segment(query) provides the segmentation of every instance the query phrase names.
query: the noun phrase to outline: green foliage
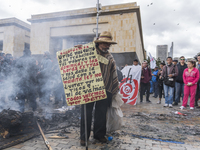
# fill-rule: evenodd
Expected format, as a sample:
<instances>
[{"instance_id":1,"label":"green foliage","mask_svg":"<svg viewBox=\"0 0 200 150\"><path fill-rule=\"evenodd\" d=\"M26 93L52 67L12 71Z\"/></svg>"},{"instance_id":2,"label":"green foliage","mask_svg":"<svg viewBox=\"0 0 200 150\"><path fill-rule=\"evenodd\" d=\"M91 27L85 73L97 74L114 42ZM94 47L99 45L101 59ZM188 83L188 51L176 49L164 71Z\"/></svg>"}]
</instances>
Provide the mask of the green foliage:
<instances>
[{"instance_id":1,"label":"green foliage","mask_svg":"<svg viewBox=\"0 0 200 150\"><path fill-rule=\"evenodd\" d=\"M156 66L158 66L159 67L161 62L160 58L156 59L153 57L156 61ZM149 67L150 65L150 58L149 55L147 59L145 59L148 63Z\"/></svg>"}]
</instances>

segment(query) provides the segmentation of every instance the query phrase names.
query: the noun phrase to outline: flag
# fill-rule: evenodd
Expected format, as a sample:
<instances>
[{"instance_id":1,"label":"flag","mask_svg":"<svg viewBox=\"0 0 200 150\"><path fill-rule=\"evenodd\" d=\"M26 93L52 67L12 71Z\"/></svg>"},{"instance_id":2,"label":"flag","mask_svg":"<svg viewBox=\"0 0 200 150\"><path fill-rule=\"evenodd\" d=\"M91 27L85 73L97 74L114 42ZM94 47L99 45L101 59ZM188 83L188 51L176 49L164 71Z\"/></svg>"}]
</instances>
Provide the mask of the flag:
<instances>
[{"instance_id":1,"label":"flag","mask_svg":"<svg viewBox=\"0 0 200 150\"><path fill-rule=\"evenodd\" d=\"M138 96L140 82L141 74L141 66L139 65L136 66L132 65L134 66L128 66L124 67L121 71L123 74L123 79L120 84L120 89L119 93L123 95L122 99L124 102L124 103L132 105L136 105L137 100Z\"/></svg>"},{"instance_id":2,"label":"flag","mask_svg":"<svg viewBox=\"0 0 200 150\"><path fill-rule=\"evenodd\" d=\"M153 69L156 67L156 60L152 57L150 53L149 52L150 62L150 68Z\"/></svg>"}]
</instances>

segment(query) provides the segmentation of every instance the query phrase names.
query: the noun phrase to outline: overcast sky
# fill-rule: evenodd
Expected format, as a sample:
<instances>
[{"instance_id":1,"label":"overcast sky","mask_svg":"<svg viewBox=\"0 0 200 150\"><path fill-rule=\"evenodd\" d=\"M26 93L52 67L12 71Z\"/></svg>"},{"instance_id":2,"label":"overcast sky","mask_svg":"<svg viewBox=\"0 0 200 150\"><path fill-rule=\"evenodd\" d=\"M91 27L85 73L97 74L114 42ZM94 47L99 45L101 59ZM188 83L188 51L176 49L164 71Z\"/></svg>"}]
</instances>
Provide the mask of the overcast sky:
<instances>
[{"instance_id":1,"label":"overcast sky","mask_svg":"<svg viewBox=\"0 0 200 150\"><path fill-rule=\"evenodd\" d=\"M183 55L187 57L192 57L200 51L200 13L199 8L200 4L200 0L136 0L99 0L102 6L116 4L131 2L136 2L141 8L142 23L144 39L144 43L145 49L149 52L155 57L156 55L156 45L162 45L167 44L170 48L172 40L174 43L174 57L179 57ZM12 17L15 17L22 20L26 22L28 18L31 18L31 15L61 11L76 9L92 7L96 7L96 0L0 0L0 19Z\"/></svg>"}]
</instances>

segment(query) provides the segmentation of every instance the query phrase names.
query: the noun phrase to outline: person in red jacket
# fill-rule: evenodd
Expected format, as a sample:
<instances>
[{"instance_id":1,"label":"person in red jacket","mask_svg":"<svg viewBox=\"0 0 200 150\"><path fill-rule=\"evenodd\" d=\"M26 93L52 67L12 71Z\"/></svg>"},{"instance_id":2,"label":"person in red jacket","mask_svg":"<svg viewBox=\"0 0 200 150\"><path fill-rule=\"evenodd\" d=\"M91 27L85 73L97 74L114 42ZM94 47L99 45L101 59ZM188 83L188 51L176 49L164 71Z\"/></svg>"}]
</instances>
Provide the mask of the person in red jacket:
<instances>
[{"instance_id":1,"label":"person in red jacket","mask_svg":"<svg viewBox=\"0 0 200 150\"><path fill-rule=\"evenodd\" d=\"M184 96L182 106L179 108L183 109L186 108L188 100L189 95L191 96L190 101L190 109L194 110L195 98L196 90L197 86L197 83L199 79L199 72L197 68L196 67L195 69L196 65L195 61L191 60L190 62L189 60L187 66L189 67L185 69L183 75L183 80L185 85L184 88Z\"/></svg>"},{"instance_id":2,"label":"person in red jacket","mask_svg":"<svg viewBox=\"0 0 200 150\"><path fill-rule=\"evenodd\" d=\"M143 101L143 96L145 93L146 91L146 101L147 103L151 103L150 99L149 101L150 87L150 81L152 77L151 70L148 66L148 65L147 61L143 61L142 66L142 73L141 77L140 90L140 103L144 102Z\"/></svg>"}]
</instances>

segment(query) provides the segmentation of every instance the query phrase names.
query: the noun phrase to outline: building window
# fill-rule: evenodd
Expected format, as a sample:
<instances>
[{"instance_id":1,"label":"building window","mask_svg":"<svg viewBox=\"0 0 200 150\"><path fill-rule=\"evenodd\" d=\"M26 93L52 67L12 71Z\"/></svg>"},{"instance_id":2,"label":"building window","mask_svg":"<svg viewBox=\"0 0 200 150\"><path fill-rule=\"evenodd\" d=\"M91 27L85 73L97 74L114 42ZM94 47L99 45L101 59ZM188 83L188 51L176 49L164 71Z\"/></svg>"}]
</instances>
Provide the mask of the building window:
<instances>
[{"instance_id":1,"label":"building window","mask_svg":"<svg viewBox=\"0 0 200 150\"><path fill-rule=\"evenodd\" d=\"M29 43L25 43L24 45L24 49L29 49L30 51L30 44Z\"/></svg>"},{"instance_id":2,"label":"building window","mask_svg":"<svg viewBox=\"0 0 200 150\"><path fill-rule=\"evenodd\" d=\"M3 40L0 40L0 51L3 51Z\"/></svg>"}]
</instances>

